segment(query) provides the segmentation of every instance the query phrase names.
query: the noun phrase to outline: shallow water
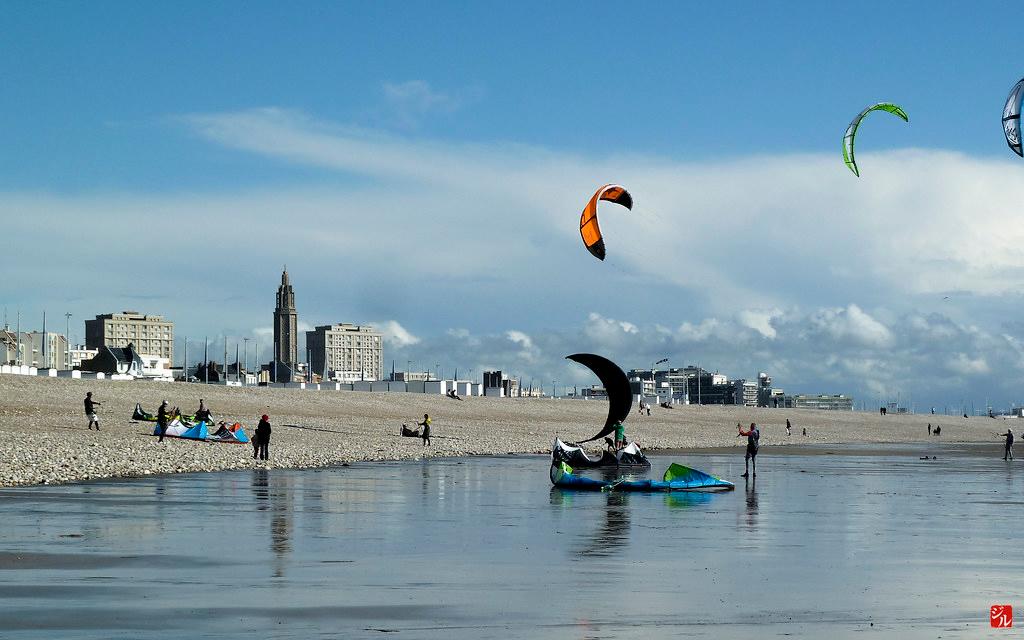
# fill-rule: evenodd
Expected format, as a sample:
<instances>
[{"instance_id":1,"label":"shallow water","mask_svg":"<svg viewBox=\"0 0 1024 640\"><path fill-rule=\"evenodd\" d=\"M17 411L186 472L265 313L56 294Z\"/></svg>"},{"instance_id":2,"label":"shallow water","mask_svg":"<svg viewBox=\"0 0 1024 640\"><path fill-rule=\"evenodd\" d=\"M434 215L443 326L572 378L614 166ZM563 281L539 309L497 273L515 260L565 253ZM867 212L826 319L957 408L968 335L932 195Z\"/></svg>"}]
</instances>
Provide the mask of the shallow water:
<instances>
[{"instance_id":1,"label":"shallow water","mask_svg":"<svg viewBox=\"0 0 1024 640\"><path fill-rule=\"evenodd\" d=\"M1022 470L1002 462L994 446L953 452L931 445L860 455L761 455L760 476L744 487L742 455L651 456L657 475L674 459L737 482L737 491L723 494L569 494L549 487L546 458L537 456L365 464L319 471L260 471L186 475L0 491L0 636L31 638L179 638L196 631L209 638L356 638L392 633L415 638L759 638L784 635L811 637L1006 637L1007 631L989 629L988 606L998 603L1018 604L1024 611Z\"/></svg>"}]
</instances>

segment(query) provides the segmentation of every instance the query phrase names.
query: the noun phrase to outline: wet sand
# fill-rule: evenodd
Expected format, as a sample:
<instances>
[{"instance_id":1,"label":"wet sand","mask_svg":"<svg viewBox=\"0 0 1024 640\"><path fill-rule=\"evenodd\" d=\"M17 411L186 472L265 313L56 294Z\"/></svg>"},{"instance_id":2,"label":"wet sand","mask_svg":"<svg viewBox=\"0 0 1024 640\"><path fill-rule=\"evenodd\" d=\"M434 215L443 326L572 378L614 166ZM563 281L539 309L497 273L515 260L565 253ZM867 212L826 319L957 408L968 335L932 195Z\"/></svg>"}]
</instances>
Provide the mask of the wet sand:
<instances>
[{"instance_id":1,"label":"wet sand","mask_svg":"<svg viewBox=\"0 0 1024 640\"><path fill-rule=\"evenodd\" d=\"M1013 601L1024 589L1024 574L1015 570L1012 539L1024 524L1021 470L976 448L918 445L837 446L837 455L806 455L801 448L771 449L761 460L759 478L744 484L738 452L651 456L656 475L674 459L738 482L737 491L718 494L613 494L564 492L549 486L545 456L423 460L304 471L260 470L97 481L72 486L0 489L0 629L23 638L134 638L152 640L195 635L228 639L266 635L284 640L315 637L374 638L386 633L419 638L762 638L767 635L841 639L867 637L935 638L1002 637L988 627L988 606ZM953 467L918 460L927 452L958 461Z\"/></svg>"},{"instance_id":2,"label":"wet sand","mask_svg":"<svg viewBox=\"0 0 1024 640\"><path fill-rule=\"evenodd\" d=\"M592 436L604 422L608 405L599 401L532 399L467 398L462 402L431 395L221 387L211 385L70 380L0 375L0 486L62 483L101 478L262 467L316 468L358 461L547 452L555 434L568 442ZM651 416L632 414L626 422L628 436L647 450L742 447L744 441L736 436L736 423L758 422L762 428L762 443L767 449L791 444L822 445L833 443L933 443L940 439L927 435L926 423L942 424L941 442L991 442L998 446L997 432L1018 421L924 415L879 417L877 413L768 409L727 406L679 406L671 410L654 407ZM163 399L191 414L202 396L218 418L242 422L250 433L262 412L270 415L274 426L269 463L253 462L250 447L170 439L160 444L151 436L153 425L129 420L136 402L152 413ZM398 437L400 426L421 420L424 412L432 414L434 439L428 448L419 439ZM100 402L101 432L88 431L81 404L87 390ZM787 417L794 423L793 435L786 436L784 427Z\"/></svg>"}]
</instances>

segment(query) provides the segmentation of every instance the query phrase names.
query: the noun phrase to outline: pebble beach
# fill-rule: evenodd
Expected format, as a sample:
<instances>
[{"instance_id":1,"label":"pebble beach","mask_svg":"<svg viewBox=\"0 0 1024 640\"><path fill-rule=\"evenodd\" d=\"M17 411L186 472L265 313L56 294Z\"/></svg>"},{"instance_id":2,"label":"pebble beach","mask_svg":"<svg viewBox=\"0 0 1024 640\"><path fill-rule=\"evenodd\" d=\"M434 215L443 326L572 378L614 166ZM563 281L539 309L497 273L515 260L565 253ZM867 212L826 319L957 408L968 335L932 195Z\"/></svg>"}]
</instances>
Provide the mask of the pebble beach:
<instances>
[{"instance_id":1,"label":"pebble beach","mask_svg":"<svg viewBox=\"0 0 1024 640\"><path fill-rule=\"evenodd\" d=\"M57 379L0 375L0 486L70 483L92 479L253 468L314 468L363 461L511 454L547 453L555 435L569 442L592 436L604 423L608 406L602 401L470 397L461 402L441 396L407 393L380 393L250 387L246 388L194 384ZM925 425L941 425L943 442L987 442L1000 446L995 433L1006 429L1006 421L925 414L880 416L876 413L773 409L730 406L677 406L671 410L655 406L650 417L634 412L626 422L627 436L646 450L736 447L738 454L746 441L736 437L736 423L759 423L764 447L799 445L932 442ZM218 421L241 422L250 435L261 414L269 414L273 427L269 461L256 462L248 445L212 443L170 438L161 443L152 435L153 423L131 421L136 402L153 414L164 398L187 414L195 410L203 397ZM424 447L420 439L399 437L401 424L412 425L426 413L432 417L432 446ZM87 430L82 401L89 390L100 403L101 432ZM792 420L793 434L785 435L785 419Z\"/></svg>"}]
</instances>

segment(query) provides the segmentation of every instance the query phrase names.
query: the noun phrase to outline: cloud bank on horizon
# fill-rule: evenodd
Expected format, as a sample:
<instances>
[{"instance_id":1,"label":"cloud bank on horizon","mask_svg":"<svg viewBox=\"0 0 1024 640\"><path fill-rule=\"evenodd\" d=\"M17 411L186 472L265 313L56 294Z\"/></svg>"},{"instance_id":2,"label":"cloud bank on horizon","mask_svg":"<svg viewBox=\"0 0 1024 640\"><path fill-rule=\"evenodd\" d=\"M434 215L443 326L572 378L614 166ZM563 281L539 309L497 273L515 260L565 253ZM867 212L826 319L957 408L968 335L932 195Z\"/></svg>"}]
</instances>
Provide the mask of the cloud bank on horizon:
<instances>
[{"instance_id":1,"label":"cloud bank on horizon","mask_svg":"<svg viewBox=\"0 0 1024 640\"><path fill-rule=\"evenodd\" d=\"M286 262L296 289L300 318L310 324L375 321L388 337L386 359L467 371L495 367L526 378L588 385L589 375L561 359L568 353L592 349L632 368L668 356L672 366L698 363L747 379L765 369L789 392L851 393L866 401L903 392L932 405L972 398L1006 404L1018 400L1017 383L1024 368L1024 326L1014 321L1015 304L1024 285L1024 232L1014 195L1024 189L1024 178L1013 162L988 160L942 150L859 151L862 179L852 178L837 153L766 155L698 162L615 151L599 158L509 143L451 144L347 127L285 109L185 115L178 121L209 148L262 158L266 164L308 169L305 180L217 192L1 193L0 208L8 236L20 239L8 248L4 299L26 310L70 302L79 318L126 307L163 314L176 321L179 335L251 335L269 322L279 271ZM593 189L606 182L625 184L637 200L632 213L609 208L600 218L608 243L608 260L599 264L580 245L578 215ZM408 82L386 89L409 112L457 109L458 99Z\"/></svg>"}]
</instances>

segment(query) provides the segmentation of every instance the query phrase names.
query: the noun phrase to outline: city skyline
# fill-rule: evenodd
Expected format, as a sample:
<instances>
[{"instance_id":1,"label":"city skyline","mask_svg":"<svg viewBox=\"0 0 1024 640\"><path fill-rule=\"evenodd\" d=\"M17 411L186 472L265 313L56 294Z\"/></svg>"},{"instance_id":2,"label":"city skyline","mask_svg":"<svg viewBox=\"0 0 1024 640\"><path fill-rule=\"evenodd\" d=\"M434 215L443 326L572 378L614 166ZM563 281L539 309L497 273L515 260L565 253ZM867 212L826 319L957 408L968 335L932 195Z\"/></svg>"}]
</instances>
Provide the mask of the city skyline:
<instances>
[{"instance_id":1,"label":"city skyline","mask_svg":"<svg viewBox=\"0 0 1024 640\"><path fill-rule=\"evenodd\" d=\"M0 303L26 317L71 312L75 321L114 310L137 309L173 318L192 355L204 335L257 339L265 362L273 343L265 290L285 261L302 286L300 333L341 320L374 325L386 336L386 362L533 373L537 379L587 385L588 375L562 358L579 350L601 353L631 368L668 356L679 364L711 363L740 378L767 369L789 390L872 398L896 390L929 405L972 399L1001 406L1024 400L1024 324L1016 321L1024 284L1023 229L1014 192L1024 185L1024 165L1005 146L998 116L1007 92L1024 72L1014 59L1014 28L995 7L871 6L886 19L851 22L842 8L816 6L640 7L622 19L633 27L592 43L564 36L601 25L596 11L574 6L552 7L526 47L518 30L494 26L495 12L510 19L525 8L409 7L397 17L387 7L329 6L317 17L286 17L272 7L196 9L202 20L164 8L115 4L94 8L22 5L9 13L11 40L0 70L19 90L0 96L0 137L13 152L0 159L0 213L17 242L6 248ZM623 183L635 197L634 209L601 216L609 258L599 264L579 245L578 214L594 189L607 182ZM889 99L905 107L911 121L866 120L858 141L859 179L843 166L839 145L846 125L865 105ZM453 21L467 26L456 45L439 45L431 33ZM361 28L348 39L297 37L355 25ZM189 44L167 37L188 28ZM717 39L725 23L733 37Z\"/></svg>"}]
</instances>

